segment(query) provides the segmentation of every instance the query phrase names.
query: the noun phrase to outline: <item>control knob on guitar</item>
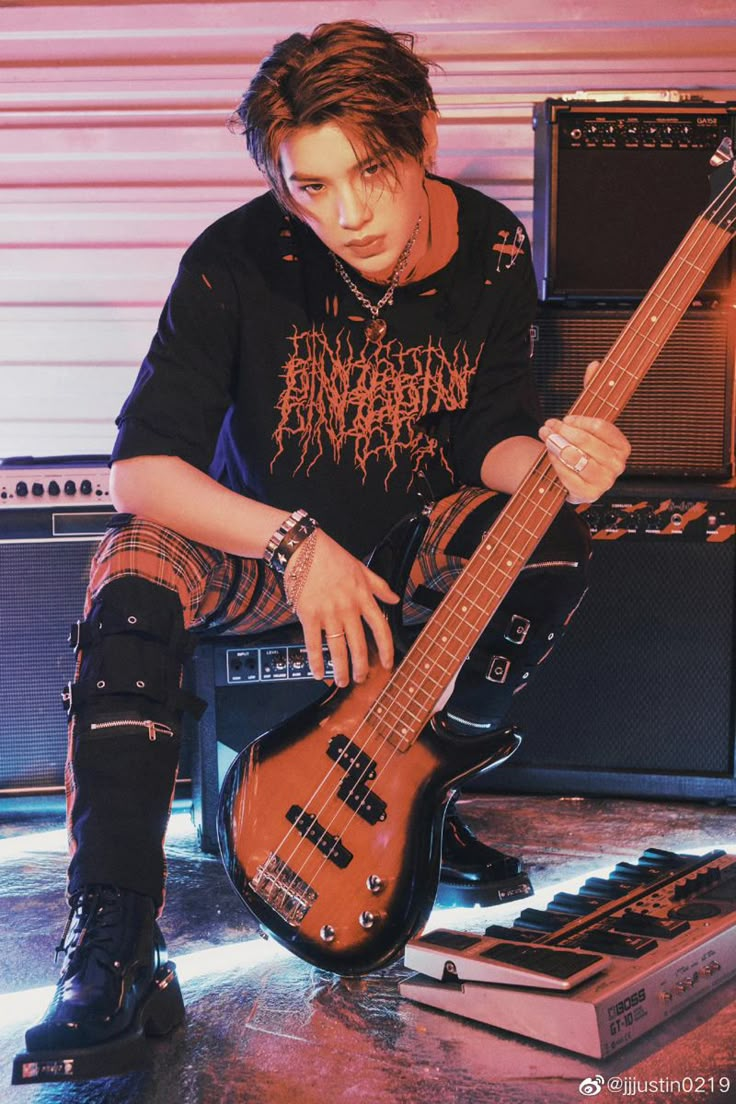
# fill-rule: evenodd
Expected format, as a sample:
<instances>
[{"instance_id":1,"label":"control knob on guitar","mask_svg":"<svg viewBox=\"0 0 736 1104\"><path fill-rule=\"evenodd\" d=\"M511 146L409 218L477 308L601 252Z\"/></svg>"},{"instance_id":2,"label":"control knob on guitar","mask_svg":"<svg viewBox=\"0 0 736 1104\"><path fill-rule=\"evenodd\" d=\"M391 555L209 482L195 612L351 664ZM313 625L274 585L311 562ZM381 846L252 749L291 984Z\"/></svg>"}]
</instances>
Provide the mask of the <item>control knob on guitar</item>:
<instances>
[{"instance_id":1,"label":"control knob on guitar","mask_svg":"<svg viewBox=\"0 0 736 1104\"><path fill-rule=\"evenodd\" d=\"M442 816L448 796L463 779L511 753L519 739L509 732L490 750L487 738L454 740L438 720L437 708L466 658L563 504L566 494L545 452L541 455L395 670L389 673L373 662L367 682L336 692L253 743L237 757L224 781L218 817L218 833L225 868L235 889L266 930L297 955L321 968L348 975L365 974L392 961L427 920L439 879ZM571 414L616 420L736 230L736 182L729 139L725 139L716 156L716 197L694 223L574 405Z\"/></svg>"}]
</instances>

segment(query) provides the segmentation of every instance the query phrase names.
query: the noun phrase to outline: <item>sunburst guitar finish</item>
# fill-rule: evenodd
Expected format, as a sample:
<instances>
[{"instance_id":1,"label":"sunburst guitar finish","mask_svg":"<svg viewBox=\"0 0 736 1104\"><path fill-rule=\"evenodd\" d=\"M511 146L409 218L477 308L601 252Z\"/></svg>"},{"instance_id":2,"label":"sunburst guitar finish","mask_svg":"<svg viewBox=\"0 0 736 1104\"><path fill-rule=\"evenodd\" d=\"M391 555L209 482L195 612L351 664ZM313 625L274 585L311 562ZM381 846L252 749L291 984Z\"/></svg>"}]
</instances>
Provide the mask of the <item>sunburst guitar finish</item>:
<instances>
[{"instance_id":1,"label":"sunburst guitar finish","mask_svg":"<svg viewBox=\"0 0 736 1104\"><path fill-rule=\"evenodd\" d=\"M343 975L364 974L389 963L426 920L434 899L439 875L441 830L445 800L461 778L513 753L520 739L508 730L489 751L487 741L453 740L441 727L430 724L410 743L390 737L375 708L392 675L374 661L366 682L347 691L332 691L325 703L310 707L250 745L233 763L222 787L218 829L224 863L232 884L259 921L275 938L308 962Z\"/></svg>"}]
</instances>

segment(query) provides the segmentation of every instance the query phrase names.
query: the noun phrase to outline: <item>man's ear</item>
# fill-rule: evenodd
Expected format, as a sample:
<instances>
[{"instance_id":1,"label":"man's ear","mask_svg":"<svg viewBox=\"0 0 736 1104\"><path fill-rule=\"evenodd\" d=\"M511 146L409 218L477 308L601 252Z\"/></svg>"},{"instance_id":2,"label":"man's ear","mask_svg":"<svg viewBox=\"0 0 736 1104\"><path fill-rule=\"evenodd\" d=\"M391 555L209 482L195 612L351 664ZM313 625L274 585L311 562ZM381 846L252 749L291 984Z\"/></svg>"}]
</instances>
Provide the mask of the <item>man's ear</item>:
<instances>
[{"instance_id":1,"label":"man's ear","mask_svg":"<svg viewBox=\"0 0 736 1104\"><path fill-rule=\"evenodd\" d=\"M438 113L434 111L429 111L424 116L422 120L422 129L425 140L425 148L423 156L423 162L426 170L431 170L434 165L438 144L438 135L437 131L438 117Z\"/></svg>"}]
</instances>

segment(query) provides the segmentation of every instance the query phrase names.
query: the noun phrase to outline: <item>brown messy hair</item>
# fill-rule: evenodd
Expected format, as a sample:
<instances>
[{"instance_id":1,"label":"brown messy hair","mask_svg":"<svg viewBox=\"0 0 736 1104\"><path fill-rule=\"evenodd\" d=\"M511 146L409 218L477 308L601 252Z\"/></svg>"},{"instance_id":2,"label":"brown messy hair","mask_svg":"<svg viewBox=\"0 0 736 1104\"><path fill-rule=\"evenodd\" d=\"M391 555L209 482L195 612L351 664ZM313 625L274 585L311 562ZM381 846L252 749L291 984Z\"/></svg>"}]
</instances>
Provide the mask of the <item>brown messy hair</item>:
<instances>
[{"instance_id":1,"label":"brown messy hair","mask_svg":"<svg viewBox=\"0 0 736 1104\"><path fill-rule=\"evenodd\" d=\"M414 52L414 36L355 20L320 24L308 35L297 33L275 45L270 55L264 59L232 118L239 119L250 155L268 180L280 203L288 209L294 207L281 171L279 153L282 141L297 129L336 122L344 126L360 143L365 156L378 159L392 167L397 157L406 156L422 161L427 144L421 124L426 113L437 110L429 79L430 65Z\"/></svg>"}]
</instances>

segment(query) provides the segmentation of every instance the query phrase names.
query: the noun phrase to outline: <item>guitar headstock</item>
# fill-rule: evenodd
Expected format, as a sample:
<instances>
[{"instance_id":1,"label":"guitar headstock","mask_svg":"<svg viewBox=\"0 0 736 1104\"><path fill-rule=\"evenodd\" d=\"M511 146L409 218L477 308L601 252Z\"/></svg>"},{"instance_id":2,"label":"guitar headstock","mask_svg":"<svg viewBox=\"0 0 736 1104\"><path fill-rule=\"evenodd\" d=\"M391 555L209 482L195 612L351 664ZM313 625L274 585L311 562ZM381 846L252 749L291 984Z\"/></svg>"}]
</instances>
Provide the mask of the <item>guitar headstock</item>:
<instances>
[{"instance_id":1,"label":"guitar headstock","mask_svg":"<svg viewBox=\"0 0 736 1104\"><path fill-rule=\"evenodd\" d=\"M724 137L710 159L710 163L714 170L710 175L710 181L712 201L705 213L709 220L724 230L736 233L736 162L734 158L733 142L730 137Z\"/></svg>"}]
</instances>

